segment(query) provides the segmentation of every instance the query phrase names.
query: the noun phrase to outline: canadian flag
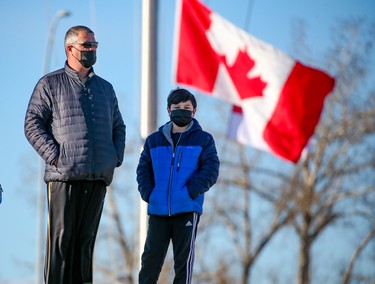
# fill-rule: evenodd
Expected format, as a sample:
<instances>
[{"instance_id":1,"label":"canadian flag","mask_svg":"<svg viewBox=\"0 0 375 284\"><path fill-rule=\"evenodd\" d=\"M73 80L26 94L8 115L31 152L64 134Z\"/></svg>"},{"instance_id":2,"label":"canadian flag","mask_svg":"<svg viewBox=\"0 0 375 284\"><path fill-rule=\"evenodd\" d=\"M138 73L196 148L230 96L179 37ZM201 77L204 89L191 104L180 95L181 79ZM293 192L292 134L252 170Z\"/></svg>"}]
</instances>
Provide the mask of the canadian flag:
<instances>
[{"instance_id":1,"label":"canadian flag","mask_svg":"<svg viewBox=\"0 0 375 284\"><path fill-rule=\"evenodd\" d=\"M233 110L229 131L229 136L244 144L250 145L258 149L267 151L292 162L297 162L303 149L312 135L319 120L325 98L334 88L335 80L325 72L304 65L272 46L252 36L229 22L214 12L197 0L181 0L177 13L178 27L176 31L175 54L175 81L180 84L193 87L200 91L222 99L235 106Z\"/></svg>"}]
</instances>

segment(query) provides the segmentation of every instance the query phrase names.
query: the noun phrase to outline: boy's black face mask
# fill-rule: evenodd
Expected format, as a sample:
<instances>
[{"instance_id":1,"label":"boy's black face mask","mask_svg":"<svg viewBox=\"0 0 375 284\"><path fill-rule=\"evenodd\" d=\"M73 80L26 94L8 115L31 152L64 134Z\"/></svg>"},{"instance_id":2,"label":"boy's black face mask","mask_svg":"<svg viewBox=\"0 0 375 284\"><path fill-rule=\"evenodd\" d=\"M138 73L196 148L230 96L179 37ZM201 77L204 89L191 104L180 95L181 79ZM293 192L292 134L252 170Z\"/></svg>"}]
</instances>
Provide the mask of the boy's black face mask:
<instances>
[{"instance_id":1,"label":"boy's black face mask","mask_svg":"<svg viewBox=\"0 0 375 284\"><path fill-rule=\"evenodd\" d=\"M172 110L170 114L171 121L180 127L183 127L189 124L192 120L192 111L183 109L175 109L177 110Z\"/></svg>"}]
</instances>

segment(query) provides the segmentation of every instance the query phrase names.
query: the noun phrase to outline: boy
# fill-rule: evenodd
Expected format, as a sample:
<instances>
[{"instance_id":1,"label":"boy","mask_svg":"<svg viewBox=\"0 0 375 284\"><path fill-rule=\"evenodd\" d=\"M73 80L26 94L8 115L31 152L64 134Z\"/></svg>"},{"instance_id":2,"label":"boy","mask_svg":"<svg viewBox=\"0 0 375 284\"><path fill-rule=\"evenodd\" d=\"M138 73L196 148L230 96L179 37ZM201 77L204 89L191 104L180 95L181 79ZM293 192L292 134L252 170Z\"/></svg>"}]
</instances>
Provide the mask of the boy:
<instances>
[{"instance_id":1,"label":"boy","mask_svg":"<svg viewBox=\"0 0 375 284\"><path fill-rule=\"evenodd\" d=\"M175 277L173 283L191 283L194 258L194 247L199 219L203 209L204 193L217 182L219 170L219 161L213 137L202 129L198 122L194 117L197 105L195 97L186 89L178 88L170 92L167 101L167 108L171 121L163 125L146 139L137 169L137 175L138 189L143 200L148 203L148 210L149 220L147 236L142 257L142 265L139 275L139 283L157 283L158 278L171 240L173 245Z\"/></svg>"}]
</instances>

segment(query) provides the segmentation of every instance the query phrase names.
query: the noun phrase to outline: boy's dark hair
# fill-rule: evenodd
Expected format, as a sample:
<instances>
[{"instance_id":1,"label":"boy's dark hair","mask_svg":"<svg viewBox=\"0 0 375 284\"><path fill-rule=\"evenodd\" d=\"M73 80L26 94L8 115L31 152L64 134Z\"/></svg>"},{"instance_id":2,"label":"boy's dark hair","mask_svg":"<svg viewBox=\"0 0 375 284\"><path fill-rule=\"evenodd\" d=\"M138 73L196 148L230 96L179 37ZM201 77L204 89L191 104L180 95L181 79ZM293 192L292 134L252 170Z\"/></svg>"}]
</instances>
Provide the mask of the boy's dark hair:
<instances>
[{"instance_id":1,"label":"boy's dark hair","mask_svg":"<svg viewBox=\"0 0 375 284\"><path fill-rule=\"evenodd\" d=\"M177 104L181 102L185 102L190 100L192 104L194 109L197 107L197 103L194 95L187 90L182 88L176 88L170 92L168 96L167 103L168 108L170 108L172 104Z\"/></svg>"}]
</instances>

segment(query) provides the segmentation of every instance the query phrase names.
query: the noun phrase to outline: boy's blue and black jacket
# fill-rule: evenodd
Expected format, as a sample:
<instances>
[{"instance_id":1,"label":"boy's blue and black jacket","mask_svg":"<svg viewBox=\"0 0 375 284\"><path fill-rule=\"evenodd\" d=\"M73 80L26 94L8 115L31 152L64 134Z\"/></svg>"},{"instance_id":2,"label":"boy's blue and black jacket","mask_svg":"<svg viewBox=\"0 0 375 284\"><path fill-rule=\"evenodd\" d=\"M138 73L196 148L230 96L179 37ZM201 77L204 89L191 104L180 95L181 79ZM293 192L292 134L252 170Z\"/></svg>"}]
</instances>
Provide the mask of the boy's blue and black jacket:
<instances>
[{"instance_id":1,"label":"boy's blue and black jacket","mask_svg":"<svg viewBox=\"0 0 375 284\"><path fill-rule=\"evenodd\" d=\"M203 211L204 193L215 184L219 173L219 160L216 149L214 140L211 134L203 131L197 120L193 119L185 132L181 133L178 141L175 146L171 136L172 122L168 122L147 138L142 151L137 169L137 175L138 189L143 200L148 203L148 214L155 215L169 216L181 213L192 212L196 212L201 215Z\"/></svg>"}]
</instances>

